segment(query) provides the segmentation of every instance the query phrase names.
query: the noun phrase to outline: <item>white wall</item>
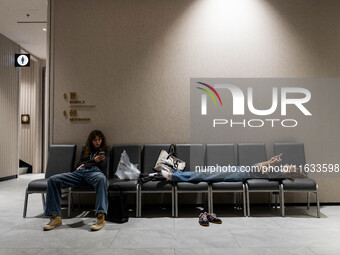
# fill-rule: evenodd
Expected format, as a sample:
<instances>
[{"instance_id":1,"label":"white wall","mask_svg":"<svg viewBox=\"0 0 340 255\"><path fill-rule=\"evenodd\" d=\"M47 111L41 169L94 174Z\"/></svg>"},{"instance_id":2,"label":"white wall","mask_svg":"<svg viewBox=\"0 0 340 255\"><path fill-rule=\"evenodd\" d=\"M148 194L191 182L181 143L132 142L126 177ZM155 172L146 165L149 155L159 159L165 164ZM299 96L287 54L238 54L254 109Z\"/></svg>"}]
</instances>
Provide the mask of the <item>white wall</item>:
<instances>
[{"instance_id":1,"label":"white wall","mask_svg":"<svg viewBox=\"0 0 340 255\"><path fill-rule=\"evenodd\" d=\"M18 157L18 113L19 91L19 73L18 69L14 67L15 55L13 54L20 52L20 47L16 44L1 34L0 35L0 178L18 175L19 160Z\"/></svg>"}]
</instances>

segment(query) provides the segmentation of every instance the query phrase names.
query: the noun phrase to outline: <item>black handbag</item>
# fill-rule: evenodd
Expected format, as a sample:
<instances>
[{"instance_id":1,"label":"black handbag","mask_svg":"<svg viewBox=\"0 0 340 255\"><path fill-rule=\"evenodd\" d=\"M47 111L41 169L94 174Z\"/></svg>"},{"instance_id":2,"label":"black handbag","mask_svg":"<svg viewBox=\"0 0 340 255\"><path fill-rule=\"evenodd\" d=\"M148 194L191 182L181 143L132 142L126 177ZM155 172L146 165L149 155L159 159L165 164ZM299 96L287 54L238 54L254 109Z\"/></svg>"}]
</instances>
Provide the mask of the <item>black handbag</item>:
<instances>
[{"instance_id":1,"label":"black handbag","mask_svg":"<svg viewBox=\"0 0 340 255\"><path fill-rule=\"evenodd\" d=\"M109 195L109 201L108 212L106 218L109 221L117 223L123 223L128 222L129 218L128 212L127 201L127 196L121 193L122 194L114 195Z\"/></svg>"}]
</instances>

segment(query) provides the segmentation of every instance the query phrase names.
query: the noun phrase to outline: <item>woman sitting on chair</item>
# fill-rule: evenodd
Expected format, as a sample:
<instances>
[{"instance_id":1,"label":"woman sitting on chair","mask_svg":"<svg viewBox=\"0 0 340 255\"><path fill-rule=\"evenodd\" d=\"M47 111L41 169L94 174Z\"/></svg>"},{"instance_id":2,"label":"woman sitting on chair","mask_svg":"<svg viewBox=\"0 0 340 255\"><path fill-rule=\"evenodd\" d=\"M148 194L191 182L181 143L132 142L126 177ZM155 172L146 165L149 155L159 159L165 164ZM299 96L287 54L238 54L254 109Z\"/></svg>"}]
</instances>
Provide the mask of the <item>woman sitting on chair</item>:
<instances>
[{"instance_id":1,"label":"woman sitting on chair","mask_svg":"<svg viewBox=\"0 0 340 255\"><path fill-rule=\"evenodd\" d=\"M102 132L98 130L94 130L89 134L84 151L81 156L79 161L76 166L76 171L65 173L52 176L48 179L48 183L46 201L45 215L51 216L50 222L43 227L44 230L50 230L62 225L61 214L61 207L60 203L61 197L61 189L63 189L88 184L96 188L96 203L95 207L97 219L95 223L89 228L93 231L100 230L105 224L105 215L107 214L108 204L108 195L107 193L109 184L106 177L102 171L107 162L105 155L106 143L106 139Z\"/></svg>"}]
</instances>

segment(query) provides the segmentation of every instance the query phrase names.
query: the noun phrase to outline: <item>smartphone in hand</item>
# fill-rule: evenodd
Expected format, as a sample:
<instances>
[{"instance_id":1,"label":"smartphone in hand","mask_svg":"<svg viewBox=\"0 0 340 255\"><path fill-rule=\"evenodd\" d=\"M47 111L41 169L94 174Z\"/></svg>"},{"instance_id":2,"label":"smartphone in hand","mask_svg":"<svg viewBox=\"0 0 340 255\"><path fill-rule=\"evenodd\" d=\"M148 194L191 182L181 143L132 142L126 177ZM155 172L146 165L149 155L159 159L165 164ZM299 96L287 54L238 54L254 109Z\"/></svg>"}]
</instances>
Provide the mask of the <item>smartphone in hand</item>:
<instances>
[{"instance_id":1,"label":"smartphone in hand","mask_svg":"<svg viewBox=\"0 0 340 255\"><path fill-rule=\"evenodd\" d=\"M105 152L104 151L100 151L99 154L99 156L102 156L104 160L105 158Z\"/></svg>"}]
</instances>

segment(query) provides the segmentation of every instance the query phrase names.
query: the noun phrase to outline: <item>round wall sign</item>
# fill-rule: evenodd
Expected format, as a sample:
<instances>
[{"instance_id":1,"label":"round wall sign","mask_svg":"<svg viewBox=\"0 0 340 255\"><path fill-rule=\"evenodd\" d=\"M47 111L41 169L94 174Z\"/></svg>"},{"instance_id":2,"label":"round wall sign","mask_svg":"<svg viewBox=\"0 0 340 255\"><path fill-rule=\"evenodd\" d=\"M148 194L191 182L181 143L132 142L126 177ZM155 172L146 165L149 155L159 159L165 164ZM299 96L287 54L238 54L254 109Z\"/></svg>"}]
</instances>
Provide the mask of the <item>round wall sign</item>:
<instances>
[{"instance_id":1,"label":"round wall sign","mask_svg":"<svg viewBox=\"0 0 340 255\"><path fill-rule=\"evenodd\" d=\"M15 66L18 67L25 67L30 66L30 54L15 54L15 60L16 58Z\"/></svg>"}]
</instances>

